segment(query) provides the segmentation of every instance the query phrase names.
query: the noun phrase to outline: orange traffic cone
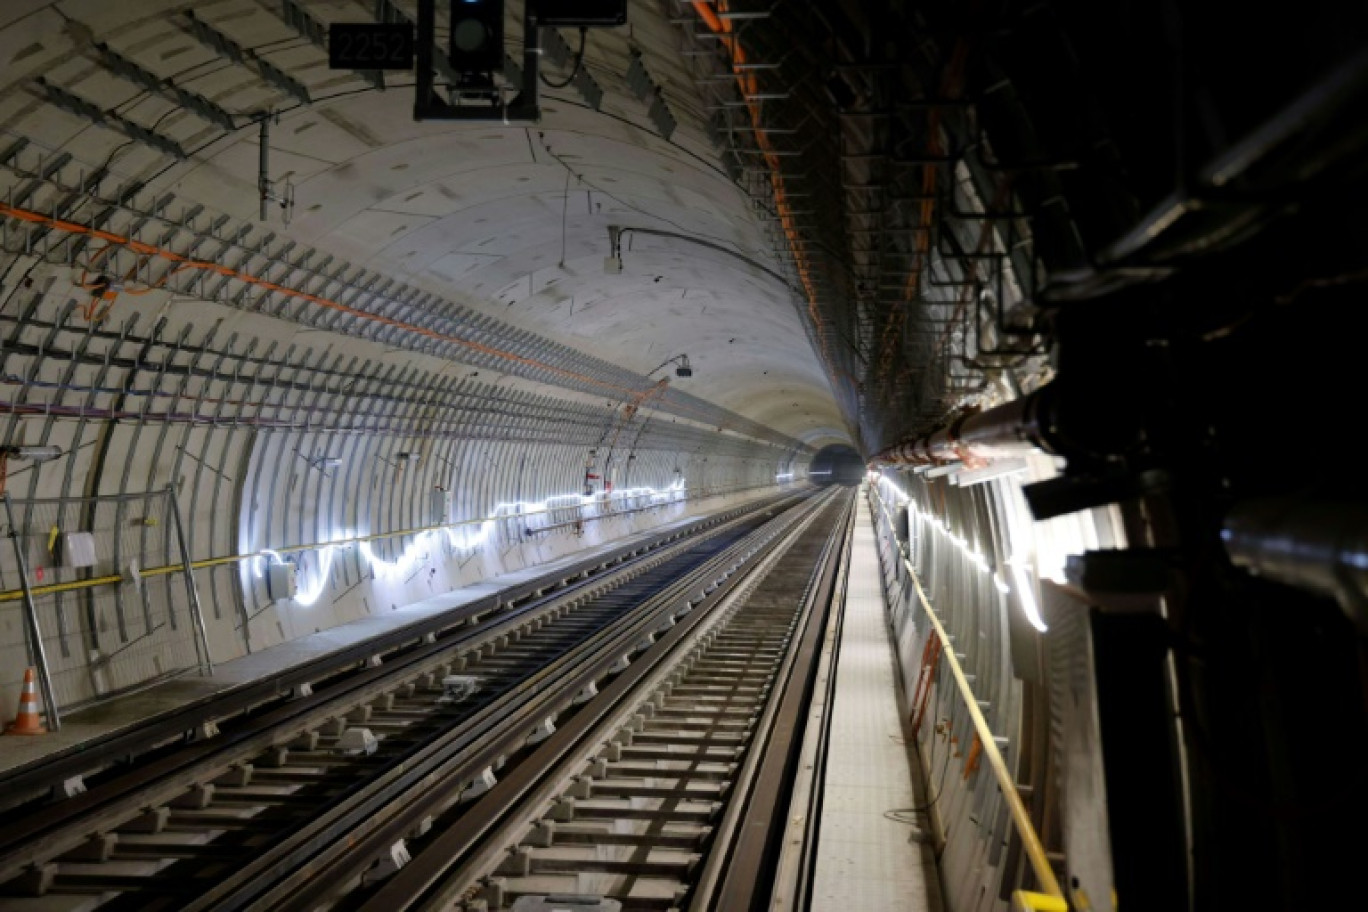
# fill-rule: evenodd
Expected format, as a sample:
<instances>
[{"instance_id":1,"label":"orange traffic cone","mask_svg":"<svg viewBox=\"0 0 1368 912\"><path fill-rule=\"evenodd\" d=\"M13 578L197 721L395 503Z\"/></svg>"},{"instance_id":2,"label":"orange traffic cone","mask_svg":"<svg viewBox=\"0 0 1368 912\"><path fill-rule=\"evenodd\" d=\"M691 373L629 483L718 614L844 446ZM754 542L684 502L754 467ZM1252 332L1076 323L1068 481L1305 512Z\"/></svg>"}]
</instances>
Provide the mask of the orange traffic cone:
<instances>
[{"instance_id":1,"label":"orange traffic cone","mask_svg":"<svg viewBox=\"0 0 1368 912\"><path fill-rule=\"evenodd\" d=\"M5 728L5 733L16 735L33 735L44 734L48 731L42 724L38 708L34 668L28 667L25 673L16 720Z\"/></svg>"}]
</instances>

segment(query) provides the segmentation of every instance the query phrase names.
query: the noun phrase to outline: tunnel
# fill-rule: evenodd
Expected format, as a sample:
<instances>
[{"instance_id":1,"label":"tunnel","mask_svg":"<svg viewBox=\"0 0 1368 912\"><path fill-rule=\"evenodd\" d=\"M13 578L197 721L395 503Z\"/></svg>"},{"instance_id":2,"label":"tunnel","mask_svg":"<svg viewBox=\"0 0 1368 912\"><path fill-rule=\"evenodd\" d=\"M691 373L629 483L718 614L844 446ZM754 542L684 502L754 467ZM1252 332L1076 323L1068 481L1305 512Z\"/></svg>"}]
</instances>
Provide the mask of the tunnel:
<instances>
[{"instance_id":1,"label":"tunnel","mask_svg":"<svg viewBox=\"0 0 1368 912\"><path fill-rule=\"evenodd\" d=\"M852 446L840 444L830 444L814 454L808 468L809 479L815 484L824 486L833 484L848 485L858 485L864 477L865 465L858 452Z\"/></svg>"},{"instance_id":2,"label":"tunnel","mask_svg":"<svg viewBox=\"0 0 1368 912\"><path fill-rule=\"evenodd\" d=\"M12 0L0 9L0 410L0 909L444 909L479 912L898 908L924 910L1307 909L1360 907L1368 738L1368 491L1357 460L1368 188L1368 9L1320 0L1262 15L1235 3L655 0Z\"/></svg>"}]
</instances>

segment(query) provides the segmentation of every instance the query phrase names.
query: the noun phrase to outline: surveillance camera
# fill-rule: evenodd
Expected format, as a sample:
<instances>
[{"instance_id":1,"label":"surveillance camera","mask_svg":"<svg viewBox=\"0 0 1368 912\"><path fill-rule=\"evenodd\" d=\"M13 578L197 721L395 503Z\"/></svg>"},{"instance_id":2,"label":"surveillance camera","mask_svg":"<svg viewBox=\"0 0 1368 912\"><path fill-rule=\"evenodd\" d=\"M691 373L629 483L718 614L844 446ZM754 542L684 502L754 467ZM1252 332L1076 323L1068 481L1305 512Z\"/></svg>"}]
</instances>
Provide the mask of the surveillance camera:
<instances>
[{"instance_id":1,"label":"surveillance camera","mask_svg":"<svg viewBox=\"0 0 1368 912\"><path fill-rule=\"evenodd\" d=\"M679 366L676 370L677 376L683 378L691 377L693 373L691 367L685 366Z\"/></svg>"}]
</instances>

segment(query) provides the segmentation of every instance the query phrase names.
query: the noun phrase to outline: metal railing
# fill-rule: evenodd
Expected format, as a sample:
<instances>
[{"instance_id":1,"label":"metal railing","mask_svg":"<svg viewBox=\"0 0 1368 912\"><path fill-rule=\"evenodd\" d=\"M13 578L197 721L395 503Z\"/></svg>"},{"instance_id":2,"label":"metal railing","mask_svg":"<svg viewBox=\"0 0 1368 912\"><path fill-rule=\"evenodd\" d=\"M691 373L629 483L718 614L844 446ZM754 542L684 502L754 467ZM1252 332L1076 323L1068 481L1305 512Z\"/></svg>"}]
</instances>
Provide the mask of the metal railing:
<instances>
[{"instance_id":1,"label":"metal railing","mask_svg":"<svg viewBox=\"0 0 1368 912\"><path fill-rule=\"evenodd\" d=\"M18 580L4 601L21 602L21 635L0 639L0 649L8 661L19 659L35 669L50 729L61 729L60 708L89 702L164 677L197 668L204 673L212 671L205 626L174 489L144 493L87 497L14 499L4 493L4 516L12 550L0 550L0 581Z\"/></svg>"},{"instance_id":2,"label":"metal railing","mask_svg":"<svg viewBox=\"0 0 1368 912\"><path fill-rule=\"evenodd\" d=\"M262 550L139 569L138 576L144 579L191 570L205 569L268 557L266 551L279 555L290 554L443 531L487 523L504 523L565 509L561 507L549 507L515 514L503 514L349 537L331 541L288 545ZM584 523L615 519L696 499L770 489L774 485L749 485L745 486L710 486L706 488L682 489L679 499L625 509L615 509L595 515L586 515L573 522ZM35 596L86 589L129 582L129 578L119 572L79 579L0 590L0 603L23 600L27 593ZM550 530L553 526L541 526L529 530L533 534Z\"/></svg>"},{"instance_id":3,"label":"metal railing","mask_svg":"<svg viewBox=\"0 0 1368 912\"><path fill-rule=\"evenodd\" d=\"M914 587L919 604L939 643L940 654L950 671L977 737L982 756L991 770L1008 809L1011 821L1039 886L1039 891L1015 889L1012 894L1012 908L1018 912L1067 912L1068 905L1048 858L1046 851L995 738L979 706L979 701L956 655L952 640L937 612L933 609L911 560L901 543L897 543L897 551L903 567ZM886 503L873 485L868 489L885 517L890 530L895 528L895 521Z\"/></svg>"}]
</instances>

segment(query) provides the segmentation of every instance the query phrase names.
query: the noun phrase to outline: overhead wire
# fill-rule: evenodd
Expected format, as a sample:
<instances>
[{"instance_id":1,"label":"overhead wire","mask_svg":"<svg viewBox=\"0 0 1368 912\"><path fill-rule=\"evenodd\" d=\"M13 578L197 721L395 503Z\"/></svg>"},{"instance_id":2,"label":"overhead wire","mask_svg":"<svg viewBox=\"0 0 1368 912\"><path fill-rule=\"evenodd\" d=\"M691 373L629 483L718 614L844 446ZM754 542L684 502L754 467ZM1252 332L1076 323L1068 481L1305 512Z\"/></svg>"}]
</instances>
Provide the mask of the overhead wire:
<instances>
[{"instance_id":1,"label":"overhead wire","mask_svg":"<svg viewBox=\"0 0 1368 912\"><path fill-rule=\"evenodd\" d=\"M562 81L557 83L551 81L539 71L538 75L542 83L553 90L568 87L581 72L587 40L587 28L582 26L579 29L580 41L578 50L575 55L573 67L569 75Z\"/></svg>"},{"instance_id":2,"label":"overhead wire","mask_svg":"<svg viewBox=\"0 0 1368 912\"><path fill-rule=\"evenodd\" d=\"M717 245L719 249L724 249L729 239L716 235L706 234L672 219L668 216L642 208L628 198L616 195L611 191L596 183L582 171L575 170L567 160L553 150L543 131L539 130L538 137L542 150L570 173L578 183L624 208L673 227L679 232L679 237L710 245ZM642 228L633 228L642 233L658 233L668 237L668 233ZM640 128L628 120L618 117L620 123L626 126ZM726 251L743 257L746 255L727 250ZM690 157L697 159L695 154L689 153ZM780 279L787 285L787 280ZM530 142L530 128L528 134Z\"/></svg>"}]
</instances>

